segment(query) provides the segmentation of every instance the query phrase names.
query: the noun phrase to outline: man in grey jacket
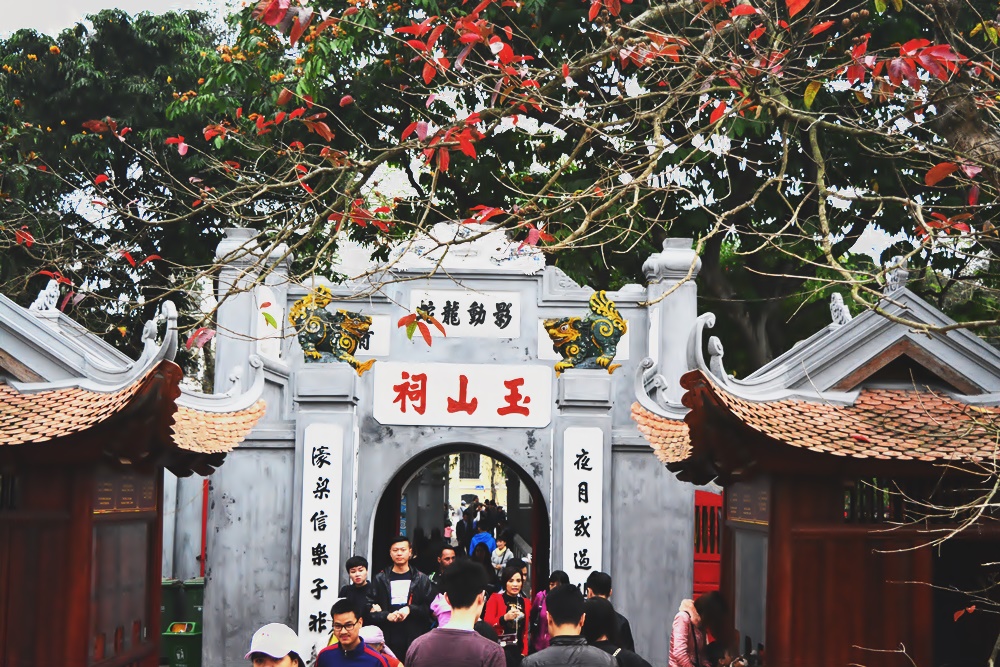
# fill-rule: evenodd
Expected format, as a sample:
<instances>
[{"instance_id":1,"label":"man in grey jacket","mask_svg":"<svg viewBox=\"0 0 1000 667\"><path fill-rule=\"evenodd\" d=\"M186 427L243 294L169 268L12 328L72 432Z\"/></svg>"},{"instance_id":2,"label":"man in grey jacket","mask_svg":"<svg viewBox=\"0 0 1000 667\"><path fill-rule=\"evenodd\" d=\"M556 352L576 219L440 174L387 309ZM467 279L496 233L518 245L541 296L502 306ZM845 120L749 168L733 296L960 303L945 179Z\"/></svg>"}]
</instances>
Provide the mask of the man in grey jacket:
<instances>
[{"instance_id":1,"label":"man in grey jacket","mask_svg":"<svg viewBox=\"0 0 1000 667\"><path fill-rule=\"evenodd\" d=\"M616 667L617 663L614 657L596 647L588 646L581 634L585 617L584 610L585 601L583 595L577 587L570 585L560 585L549 591L546 598L546 611L548 627L551 638L549 647L525 658L522 663L522 667Z\"/></svg>"}]
</instances>

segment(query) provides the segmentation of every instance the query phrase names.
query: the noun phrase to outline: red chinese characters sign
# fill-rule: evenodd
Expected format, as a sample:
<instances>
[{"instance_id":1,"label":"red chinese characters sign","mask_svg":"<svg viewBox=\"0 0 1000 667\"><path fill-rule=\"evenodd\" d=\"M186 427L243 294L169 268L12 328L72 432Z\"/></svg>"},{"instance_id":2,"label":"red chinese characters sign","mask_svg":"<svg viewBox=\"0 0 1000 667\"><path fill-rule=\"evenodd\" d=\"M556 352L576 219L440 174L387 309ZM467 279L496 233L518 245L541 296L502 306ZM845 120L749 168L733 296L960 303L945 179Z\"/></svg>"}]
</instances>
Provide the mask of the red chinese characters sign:
<instances>
[{"instance_id":1,"label":"red chinese characters sign","mask_svg":"<svg viewBox=\"0 0 1000 667\"><path fill-rule=\"evenodd\" d=\"M381 424L412 425L543 427L550 423L552 406L552 369L546 366L530 365L481 365L430 363L385 362L374 366L374 416Z\"/></svg>"}]
</instances>

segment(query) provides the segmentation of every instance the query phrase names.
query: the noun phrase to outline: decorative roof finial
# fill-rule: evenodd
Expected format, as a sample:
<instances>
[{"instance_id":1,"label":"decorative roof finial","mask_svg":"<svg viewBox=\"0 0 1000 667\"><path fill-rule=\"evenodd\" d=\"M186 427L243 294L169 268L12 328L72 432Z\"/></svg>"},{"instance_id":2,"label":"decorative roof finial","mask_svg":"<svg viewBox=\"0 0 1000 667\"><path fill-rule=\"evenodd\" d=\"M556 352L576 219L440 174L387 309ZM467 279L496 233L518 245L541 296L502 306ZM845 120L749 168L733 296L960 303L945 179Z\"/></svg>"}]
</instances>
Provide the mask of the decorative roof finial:
<instances>
[{"instance_id":1,"label":"decorative roof finial","mask_svg":"<svg viewBox=\"0 0 1000 667\"><path fill-rule=\"evenodd\" d=\"M29 311L35 312L54 311L58 310L57 306L60 295L60 290L58 280L49 280L45 288L40 291L36 299L29 307Z\"/></svg>"},{"instance_id":2,"label":"decorative roof finial","mask_svg":"<svg viewBox=\"0 0 1000 667\"><path fill-rule=\"evenodd\" d=\"M891 260L886 273L886 282L883 294L889 294L905 287L907 283L909 273L907 269L907 262L905 257L901 255L897 255Z\"/></svg>"},{"instance_id":3,"label":"decorative roof finial","mask_svg":"<svg viewBox=\"0 0 1000 667\"><path fill-rule=\"evenodd\" d=\"M834 292L831 297L829 306L833 325L838 326L845 324L851 321L853 316L845 303L841 294Z\"/></svg>"},{"instance_id":4,"label":"decorative roof finial","mask_svg":"<svg viewBox=\"0 0 1000 667\"><path fill-rule=\"evenodd\" d=\"M709 362L709 369L716 378L723 384L727 384L729 380L729 376L724 367L723 359L724 355L724 349L720 339L716 336L711 336L707 346L710 357Z\"/></svg>"}]
</instances>

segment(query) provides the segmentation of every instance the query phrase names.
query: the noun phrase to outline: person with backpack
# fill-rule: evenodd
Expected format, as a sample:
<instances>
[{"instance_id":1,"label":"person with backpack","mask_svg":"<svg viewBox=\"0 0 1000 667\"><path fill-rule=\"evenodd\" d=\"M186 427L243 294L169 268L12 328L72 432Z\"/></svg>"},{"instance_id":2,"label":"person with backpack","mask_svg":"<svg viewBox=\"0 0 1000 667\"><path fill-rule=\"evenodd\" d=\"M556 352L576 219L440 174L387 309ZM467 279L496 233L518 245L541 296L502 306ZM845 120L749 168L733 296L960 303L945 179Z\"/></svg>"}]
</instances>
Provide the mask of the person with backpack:
<instances>
[{"instance_id":1,"label":"person with backpack","mask_svg":"<svg viewBox=\"0 0 1000 667\"><path fill-rule=\"evenodd\" d=\"M631 650L620 646L619 632L620 626L618 617L610 601L600 596L596 596L588 599L584 605L585 619L583 629L583 634L589 645L596 647L609 654L616 659L618 667L651 667L650 663Z\"/></svg>"}]
</instances>

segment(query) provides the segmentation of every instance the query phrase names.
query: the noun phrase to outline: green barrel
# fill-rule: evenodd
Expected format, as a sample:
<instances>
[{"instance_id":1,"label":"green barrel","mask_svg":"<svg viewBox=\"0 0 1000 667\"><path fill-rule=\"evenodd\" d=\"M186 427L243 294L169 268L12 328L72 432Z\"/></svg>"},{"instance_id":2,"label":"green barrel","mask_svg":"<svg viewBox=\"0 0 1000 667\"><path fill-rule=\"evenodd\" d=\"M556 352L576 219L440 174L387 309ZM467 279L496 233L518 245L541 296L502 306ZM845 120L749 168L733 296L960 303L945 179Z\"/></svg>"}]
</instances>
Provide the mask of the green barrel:
<instances>
[{"instance_id":1,"label":"green barrel","mask_svg":"<svg viewBox=\"0 0 1000 667\"><path fill-rule=\"evenodd\" d=\"M167 632L169 625L180 618L180 598L182 583L180 580L169 578L163 578L161 585L161 603L160 607L161 619L161 634ZM165 648L161 646L161 663L165 662L167 656Z\"/></svg>"},{"instance_id":2,"label":"green barrel","mask_svg":"<svg viewBox=\"0 0 1000 667\"><path fill-rule=\"evenodd\" d=\"M161 603L160 607L161 617L161 633L166 632L170 623L181 618L179 613L180 597L182 583L180 580L169 578L163 578L161 585Z\"/></svg>"},{"instance_id":3,"label":"green barrel","mask_svg":"<svg viewBox=\"0 0 1000 667\"><path fill-rule=\"evenodd\" d=\"M200 626L203 620L203 606L205 581L203 577L198 577L184 581L183 586L184 592L185 606L183 620L195 622Z\"/></svg>"},{"instance_id":4,"label":"green barrel","mask_svg":"<svg viewBox=\"0 0 1000 667\"><path fill-rule=\"evenodd\" d=\"M165 650L167 663L172 667L201 667L202 639L200 624L193 622L177 622L172 624L162 636L163 646Z\"/></svg>"}]
</instances>

